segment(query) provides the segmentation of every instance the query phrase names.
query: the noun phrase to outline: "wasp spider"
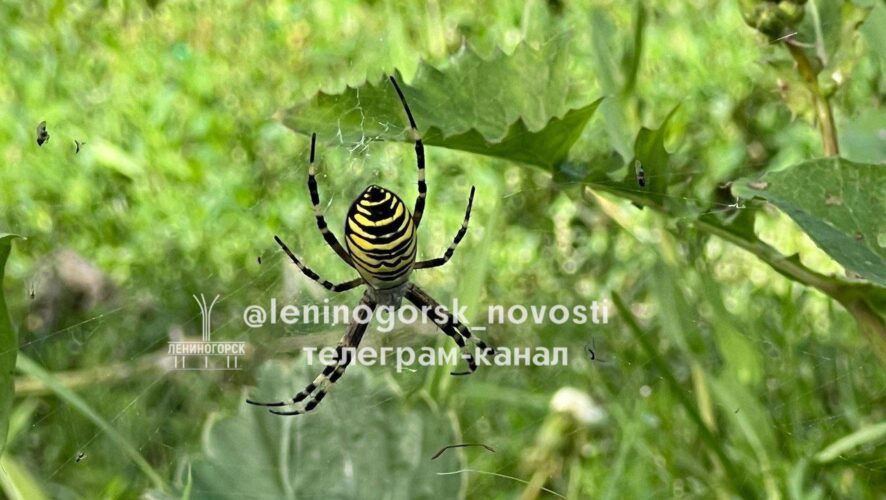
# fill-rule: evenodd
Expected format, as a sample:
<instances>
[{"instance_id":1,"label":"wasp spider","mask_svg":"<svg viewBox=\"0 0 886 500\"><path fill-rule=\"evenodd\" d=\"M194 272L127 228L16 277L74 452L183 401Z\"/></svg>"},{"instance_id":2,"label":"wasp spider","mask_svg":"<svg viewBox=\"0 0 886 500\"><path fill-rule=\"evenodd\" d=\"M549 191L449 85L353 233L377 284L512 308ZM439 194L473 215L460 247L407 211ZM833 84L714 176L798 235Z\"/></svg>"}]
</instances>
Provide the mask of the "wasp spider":
<instances>
[{"instance_id":1,"label":"wasp spider","mask_svg":"<svg viewBox=\"0 0 886 500\"><path fill-rule=\"evenodd\" d=\"M357 311L360 317L349 325L337 348L334 362L289 401L266 403L247 400L249 404L270 407L295 406L291 411L269 410L277 415L297 415L314 410L335 382L342 376L363 336L372 313L377 306L399 307L404 297L420 309L448 336L460 347L469 370L460 374L472 373L478 367L467 343L472 342L485 353L493 350L483 342L472 336L471 331L423 290L409 281L412 270L442 266L451 258L457 246L466 234L475 190L471 189L464 220L453 241L441 257L416 263L417 233L424 211L426 193L424 148L414 119L403 93L394 78L389 78L403 106L414 138L418 172L418 195L412 215L398 194L376 185L368 186L351 205L346 218L344 232L347 251L328 227L321 209L314 167L316 135L312 133L308 185L317 225L326 242L342 260L356 270L360 277L336 285L322 278L300 261L280 238L275 236L276 241L301 272L332 292L343 292L362 285L367 287Z\"/></svg>"}]
</instances>

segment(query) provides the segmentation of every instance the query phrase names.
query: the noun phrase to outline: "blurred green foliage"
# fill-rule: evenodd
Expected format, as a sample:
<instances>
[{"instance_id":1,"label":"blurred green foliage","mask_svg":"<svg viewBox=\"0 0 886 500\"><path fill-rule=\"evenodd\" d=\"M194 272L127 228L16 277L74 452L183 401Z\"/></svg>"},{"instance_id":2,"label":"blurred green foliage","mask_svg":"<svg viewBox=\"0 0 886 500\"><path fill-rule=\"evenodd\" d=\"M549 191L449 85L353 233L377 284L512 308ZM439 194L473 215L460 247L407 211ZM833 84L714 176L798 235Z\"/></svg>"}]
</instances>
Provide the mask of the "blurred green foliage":
<instances>
[{"instance_id":1,"label":"blurred green foliage","mask_svg":"<svg viewBox=\"0 0 886 500\"><path fill-rule=\"evenodd\" d=\"M329 2L0 2L0 230L22 234L7 267L6 298L20 337L20 351L76 395L53 391L31 374L19 373L0 488L55 498L130 498L140 494L208 496L194 475L208 459L238 464L236 442L217 455L211 437L237 420L266 421L240 407L266 358L289 362L301 346L334 345L341 329L302 325L246 329L240 317L244 307L271 301L357 303L359 291L332 297L297 274L273 244L277 233L327 279L341 281L351 277L316 231L305 184L308 141L274 120L275 113L311 99L320 89L333 95L398 70L409 85L423 61L444 71L456 53L470 49L483 57L563 43L568 97L585 104L607 96L578 138L567 162L547 171L479 155L433 147L428 150L429 205L421 232L419 258L437 257L457 229L470 185L478 186L469 234L448 266L414 278L445 303L458 296L476 324L484 323L485 304L581 304L619 292L637 326L612 313L609 325L525 325L489 328L488 337L501 346L569 346L571 363L565 367L483 368L471 377L451 378L447 366L397 373L393 366L352 367L340 386L385 388L335 392L317 413L268 426L315 427L330 440L311 436L312 459L332 476L348 474L334 446L371 458L376 435L411 434L414 415L428 407L428 429L446 423L439 447L452 439L486 443L497 451L449 450L459 460L424 463L431 445L391 439L423 480L392 467L375 480L401 492L405 480L447 486L454 476L437 476L462 467L460 496L489 498L544 495L542 487L572 498L730 495L870 497L885 489L882 428L886 373L846 310L823 293L787 279L751 254L690 224L702 213L738 224L814 271L830 276L845 272L788 218L758 203L735 214L726 181L779 169L823 155L812 98L788 51L745 24L739 2L505 1L492 4L337 0ZM884 44L886 9L880 2L809 1L797 29L810 57L827 59L817 83L830 94L844 157L883 168ZM370 139L355 143L327 138L319 150L320 190L333 229L340 225L351 199L369 183L381 183L411 200L416 190L412 147ZM254 347L243 372L167 373L162 360L170 337L198 335L200 318L190 294L223 294L214 314L215 338L247 341ZM665 159L670 184L660 200L681 209L665 215L624 202L633 173L625 168L640 152ZM366 343L389 346L449 345L430 329L405 327L389 335L370 331ZM68 250L91 264L108 284L73 287L58 270ZM336 410L358 413L377 404L358 430L373 439L343 442L335 429ZM588 175L607 175L619 198L578 187ZM587 398L565 407L548 403L563 387L575 387ZM140 454L167 482L160 488L128 452ZM51 142L37 148L33 130L47 120ZM582 420L582 407L592 407L603 420ZM645 126L654 151L636 140ZM527 65L525 79L546 78ZM584 354L592 340L600 362ZM74 139L87 144L75 155Z\"/></svg>"}]
</instances>

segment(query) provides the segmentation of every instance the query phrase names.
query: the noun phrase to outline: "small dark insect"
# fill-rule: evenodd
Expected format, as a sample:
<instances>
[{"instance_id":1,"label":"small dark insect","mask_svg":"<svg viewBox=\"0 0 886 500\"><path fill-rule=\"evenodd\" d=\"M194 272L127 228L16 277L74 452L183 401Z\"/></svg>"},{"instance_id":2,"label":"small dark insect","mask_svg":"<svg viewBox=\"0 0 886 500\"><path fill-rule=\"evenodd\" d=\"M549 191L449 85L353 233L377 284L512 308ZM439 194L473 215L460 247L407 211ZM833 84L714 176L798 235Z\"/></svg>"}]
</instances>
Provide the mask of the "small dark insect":
<instances>
[{"instance_id":1,"label":"small dark insect","mask_svg":"<svg viewBox=\"0 0 886 500\"><path fill-rule=\"evenodd\" d=\"M78 463L79 463L87 458L87 455L82 451L80 451L77 456L75 462Z\"/></svg>"},{"instance_id":2,"label":"small dark insect","mask_svg":"<svg viewBox=\"0 0 886 500\"><path fill-rule=\"evenodd\" d=\"M262 261L261 256L258 256L257 258L257 262L260 266L262 263Z\"/></svg>"},{"instance_id":3,"label":"small dark insect","mask_svg":"<svg viewBox=\"0 0 886 500\"><path fill-rule=\"evenodd\" d=\"M39 147L41 146L49 140L50 136L47 131L46 126L46 121L41 121L38 125L36 130L37 136L36 141Z\"/></svg>"},{"instance_id":4,"label":"small dark insect","mask_svg":"<svg viewBox=\"0 0 886 500\"><path fill-rule=\"evenodd\" d=\"M640 161L635 161L635 172L638 184L641 188L646 186L646 181L645 172Z\"/></svg>"},{"instance_id":5,"label":"small dark insect","mask_svg":"<svg viewBox=\"0 0 886 500\"><path fill-rule=\"evenodd\" d=\"M592 337L592 343L587 345L586 346L586 350L589 356L592 361L597 361L602 363L607 361L597 358L596 351L595 343L595 339Z\"/></svg>"},{"instance_id":6,"label":"small dark insect","mask_svg":"<svg viewBox=\"0 0 886 500\"><path fill-rule=\"evenodd\" d=\"M737 414L740 410L740 408L737 408L734 412L734 414Z\"/></svg>"},{"instance_id":7,"label":"small dark insect","mask_svg":"<svg viewBox=\"0 0 886 500\"><path fill-rule=\"evenodd\" d=\"M34 287L32 284L29 290L29 298L32 300L34 300L36 296L36 292Z\"/></svg>"},{"instance_id":8,"label":"small dark insect","mask_svg":"<svg viewBox=\"0 0 886 500\"><path fill-rule=\"evenodd\" d=\"M491 452L495 453L495 450L488 446L484 444L475 444L467 443L463 444L459 444L449 445L442 448L430 458L434 460L441 456L443 453L449 449L455 448L468 447L482 447Z\"/></svg>"},{"instance_id":9,"label":"small dark insect","mask_svg":"<svg viewBox=\"0 0 886 500\"><path fill-rule=\"evenodd\" d=\"M85 145L86 144L85 142L81 142L77 140L74 140L76 148L75 150L75 154L78 154L80 151L81 147Z\"/></svg>"}]
</instances>

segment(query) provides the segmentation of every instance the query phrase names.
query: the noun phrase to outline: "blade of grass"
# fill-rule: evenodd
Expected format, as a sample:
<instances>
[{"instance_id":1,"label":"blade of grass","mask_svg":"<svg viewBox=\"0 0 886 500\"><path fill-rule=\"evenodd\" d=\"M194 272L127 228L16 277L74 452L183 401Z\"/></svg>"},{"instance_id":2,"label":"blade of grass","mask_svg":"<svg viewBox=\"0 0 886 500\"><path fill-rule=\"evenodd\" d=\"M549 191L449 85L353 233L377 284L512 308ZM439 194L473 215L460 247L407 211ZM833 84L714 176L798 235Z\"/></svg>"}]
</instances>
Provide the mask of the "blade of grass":
<instances>
[{"instance_id":1,"label":"blade of grass","mask_svg":"<svg viewBox=\"0 0 886 500\"><path fill-rule=\"evenodd\" d=\"M859 446L880 440L886 440L886 421L881 423L863 428L839 439L815 455L815 461L822 464L830 462L838 458L842 455Z\"/></svg>"},{"instance_id":2,"label":"blade of grass","mask_svg":"<svg viewBox=\"0 0 886 500\"><path fill-rule=\"evenodd\" d=\"M40 500L49 498L41 488L39 483L25 466L18 462L8 451L0 456L0 492L4 493L6 497L12 500L29 499ZM26 399L14 408L9 419L9 428L7 438L7 444L13 443L18 435L31 425L31 418L38 405L38 399Z\"/></svg>"},{"instance_id":3,"label":"blade of grass","mask_svg":"<svg viewBox=\"0 0 886 500\"><path fill-rule=\"evenodd\" d=\"M4 454L0 459L0 490L11 500L42 500L50 498L41 488L40 484L30 473L24 466L8 454Z\"/></svg>"},{"instance_id":4,"label":"blade of grass","mask_svg":"<svg viewBox=\"0 0 886 500\"><path fill-rule=\"evenodd\" d=\"M670 387L679 402L696 425L701 438L717 456L729 480L742 497L750 498L756 496L754 491L750 488L727 453L721 439L714 435L704 422L698 410L691 399L685 392L685 388L679 383L668 365L659 356L647 333L643 331L619 295L613 291L612 300L628 328L650 357L652 362Z\"/></svg>"},{"instance_id":5,"label":"blade of grass","mask_svg":"<svg viewBox=\"0 0 886 500\"><path fill-rule=\"evenodd\" d=\"M192 469L189 463L187 469L187 477L185 485L182 491L181 500L190 500L193 483Z\"/></svg>"},{"instance_id":6,"label":"blade of grass","mask_svg":"<svg viewBox=\"0 0 886 500\"><path fill-rule=\"evenodd\" d=\"M13 409L9 421L9 428L7 436L7 443L13 443L18 435L28 427L31 423L31 418L38 406L38 399L34 398L29 398L24 400Z\"/></svg>"},{"instance_id":7,"label":"blade of grass","mask_svg":"<svg viewBox=\"0 0 886 500\"><path fill-rule=\"evenodd\" d=\"M5 271L5 265L11 251L12 240L20 237L16 235L0 233L0 456L5 447L10 414L14 397L14 382L13 378L18 346L17 334L12 324L7 307L2 287Z\"/></svg>"},{"instance_id":8,"label":"blade of grass","mask_svg":"<svg viewBox=\"0 0 886 500\"><path fill-rule=\"evenodd\" d=\"M639 425L628 416L619 406L611 410L612 417L618 422L618 426L622 429L622 436L617 453L609 472L606 476L606 486L601 488L603 500L612 500L623 495L623 483L626 463L631 454L634 450L635 442L640 434Z\"/></svg>"},{"instance_id":9,"label":"blade of grass","mask_svg":"<svg viewBox=\"0 0 886 500\"><path fill-rule=\"evenodd\" d=\"M766 496L770 498L779 497L778 480L774 475L773 465L779 458L777 439L772 430L774 426L766 410L749 390L732 376L730 372L726 372L717 377L713 377L708 380L718 407L724 408L724 433L728 432L734 436L732 443L738 450L743 438L749 450L753 453L754 461L749 463L748 468L756 467L762 479L761 483L766 488Z\"/></svg>"},{"instance_id":10,"label":"blade of grass","mask_svg":"<svg viewBox=\"0 0 886 500\"><path fill-rule=\"evenodd\" d=\"M155 486L163 491L170 491L165 481L130 442L84 400L74 392L63 385L55 376L24 355L18 357L16 367L22 373L39 380L61 399L70 405L84 416L90 420L98 427L136 464Z\"/></svg>"}]
</instances>

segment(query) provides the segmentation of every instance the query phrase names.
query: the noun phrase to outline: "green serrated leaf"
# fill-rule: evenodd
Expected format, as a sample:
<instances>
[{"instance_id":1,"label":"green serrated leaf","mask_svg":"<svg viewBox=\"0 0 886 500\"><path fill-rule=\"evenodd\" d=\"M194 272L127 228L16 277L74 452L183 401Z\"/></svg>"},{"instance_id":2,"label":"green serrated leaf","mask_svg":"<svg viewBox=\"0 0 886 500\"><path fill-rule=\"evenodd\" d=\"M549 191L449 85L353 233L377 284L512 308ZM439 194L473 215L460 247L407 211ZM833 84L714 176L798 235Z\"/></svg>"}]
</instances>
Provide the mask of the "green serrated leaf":
<instances>
[{"instance_id":1,"label":"green serrated leaf","mask_svg":"<svg viewBox=\"0 0 886 500\"><path fill-rule=\"evenodd\" d=\"M437 145L544 167L552 167L565 160L571 148L603 99L599 99L589 105L569 111L561 118L552 118L540 133L530 131L521 119L515 122L500 141L489 141L475 130L471 130L463 134L446 138L439 136L438 130L431 130L425 140L426 144Z\"/></svg>"},{"instance_id":2,"label":"green serrated leaf","mask_svg":"<svg viewBox=\"0 0 886 500\"><path fill-rule=\"evenodd\" d=\"M436 413L420 402L407 408L391 389L367 370L354 366L336 385L336 390L311 414L288 417L272 415L263 408L243 404L237 415L211 421L204 432L203 453L192 461L192 498L240 498L260 492L270 498L300 498L360 499L376 496L382 491L387 499L457 498L461 485L460 475L437 475L458 469L458 453L446 453L432 461L435 451L454 442L454 431L446 416ZM316 375L317 367L300 366L292 372L273 362L259 368L257 397L272 400L291 397L297 384L304 384Z\"/></svg>"},{"instance_id":3,"label":"green serrated leaf","mask_svg":"<svg viewBox=\"0 0 886 500\"><path fill-rule=\"evenodd\" d=\"M635 142L634 150L635 156L634 161L640 165L629 165L626 182L634 181L637 174L637 168L643 168L645 180L645 191L661 195L665 194L667 190L669 175L668 163L669 155L664 146L664 135L667 122L673 114L672 110L659 129L650 129L643 127L639 132Z\"/></svg>"},{"instance_id":4,"label":"green serrated leaf","mask_svg":"<svg viewBox=\"0 0 886 500\"><path fill-rule=\"evenodd\" d=\"M510 54L498 52L486 60L471 49L462 50L443 71L423 63L409 85L396 75L413 113L425 144L472 152L547 167L563 161L599 104L599 100L573 109L569 107L569 82L565 71L563 41L547 43L540 50L523 43ZM360 144L373 140L411 141L401 103L387 79L346 88L343 93L332 95L321 92L308 101L283 111L280 116L285 126L305 135L316 132L320 141L335 141L349 145Z\"/></svg>"},{"instance_id":5,"label":"green serrated leaf","mask_svg":"<svg viewBox=\"0 0 886 500\"><path fill-rule=\"evenodd\" d=\"M1 455L6 444L10 413L14 396L14 375L18 345L17 335L10 318L2 286L5 275L5 266L11 250L12 241L20 236L0 232L0 453Z\"/></svg>"},{"instance_id":6,"label":"green serrated leaf","mask_svg":"<svg viewBox=\"0 0 886 500\"><path fill-rule=\"evenodd\" d=\"M610 181L604 164L588 165L584 168L590 172L584 181L594 188L600 188L617 194L640 204L650 204L662 207L666 206L669 177L669 161L670 155L665 148L664 143L668 123L680 107L676 105L665 118L658 129L641 128L635 140L632 160L628 162L626 171L622 180L614 182ZM580 164L570 166L572 170L579 171ZM682 210L687 207L674 207Z\"/></svg>"},{"instance_id":7,"label":"green serrated leaf","mask_svg":"<svg viewBox=\"0 0 886 500\"><path fill-rule=\"evenodd\" d=\"M886 222L883 216L886 211L886 166L857 163L839 158L811 160L777 172L770 172L760 179L742 179L733 184L733 193L744 198L760 197L775 205L796 221L818 246L847 269L881 286L886 286Z\"/></svg>"}]
</instances>

